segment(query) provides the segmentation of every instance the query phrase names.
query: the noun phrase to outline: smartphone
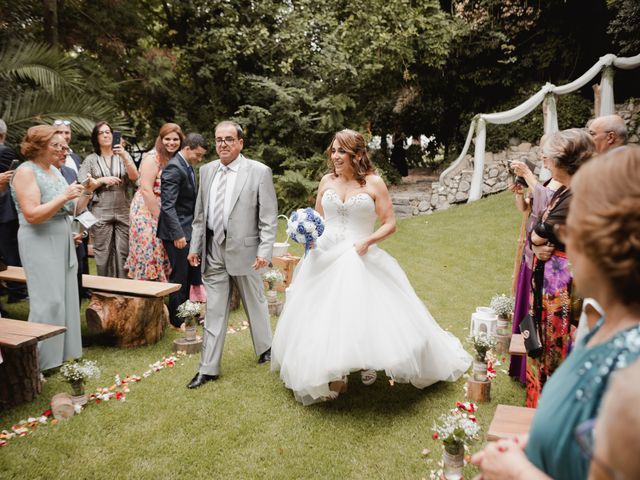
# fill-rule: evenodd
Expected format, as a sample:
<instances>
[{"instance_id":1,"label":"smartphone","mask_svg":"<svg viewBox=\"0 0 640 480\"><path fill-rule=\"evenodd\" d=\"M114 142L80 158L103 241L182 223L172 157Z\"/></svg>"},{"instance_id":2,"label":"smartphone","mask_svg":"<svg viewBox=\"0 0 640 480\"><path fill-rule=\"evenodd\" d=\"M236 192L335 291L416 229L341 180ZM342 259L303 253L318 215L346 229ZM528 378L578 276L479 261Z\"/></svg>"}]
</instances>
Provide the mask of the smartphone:
<instances>
[{"instance_id":1,"label":"smartphone","mask_svg":"<svg viewBox=\"0 0 640 480\"><path fill-rule=\"evenodd\" d=\"M91 179L92 178L88 177L83 181L81 183L82 185L85 189L89 187L91 183Z\"/></svg>"},{"instance_id":2,"label":"smartphone","mask_svg":"<svg viewBox=\"0 0 640 480\"><path fill-rule=\"evenodd\" d=\"M117 130L114 130L112 133L112 146L120 145L121 141L121 132Z\"/></svg>"},{"instance_id":3,"label":"smartphone","mask_svg":"<svg viewBox=\"0 0 640 480\"><path fill-rule=\"evenodd\" d=\"M13 159L10 165L8 170L15 170L20 164L21 163L19 159Z\"/></svg>"}]
</instances>

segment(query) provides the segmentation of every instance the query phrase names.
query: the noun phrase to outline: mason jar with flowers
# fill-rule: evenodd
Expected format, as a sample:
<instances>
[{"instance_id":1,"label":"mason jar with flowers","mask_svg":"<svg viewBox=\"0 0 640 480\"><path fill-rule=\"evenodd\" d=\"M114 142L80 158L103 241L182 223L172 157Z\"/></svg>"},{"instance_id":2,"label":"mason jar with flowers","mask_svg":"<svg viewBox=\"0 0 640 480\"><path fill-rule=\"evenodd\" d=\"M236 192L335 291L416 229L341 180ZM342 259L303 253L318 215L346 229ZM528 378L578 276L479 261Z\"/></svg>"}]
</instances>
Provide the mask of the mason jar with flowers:
<instances>
[{"instance_id":1,"label":"mason jar with flowers","mask_svg":"<svg viewBox=\"0 0 640 480\"><path fill-rule=\"evenodd\" d=\"M513 316L514 304L514 298L505 294L495 294L490 303L490 308L495 312L498 317L497 324L497 334L507 336L511 334L511 320Z\"/></svg>"},{"instance_id":2,"label":"mason jar with flowers","mask_svg":"<svg viewBox=\"0 0 640 480\"><path fill-rule=\"evenodd\" d=\"M175 315L184 320L185 339L188 341L196 341L196 329L197 321L202 314L203 304L187 300L179 306Z\"/></svg>"},{"instance_id":3,"label":"mason jar with flowers","mask_svg":"<svg viewBox=\"0 0 640 480\"><path fill-rule=\"evenodd\" d=\"M481 332L469 338L475 352L473 364L473 379L477 381L483 382L487 381L487 352L496 346L496 339L485 332Z\"/></svg>"},{"instance_id":4,"label":"mason jar with flowers","mask_svg":"<svg viewBox=\"0 0 640 480\"><path fill-rule=\"evenodd\" d=\"M86 404L87 400L85 393L85 383L90 378L98 378L100 374L100 370L95 361L85 360L73 361L64 363L60 369L60 373L63 379L71 385L73 393L72 401L76 404L82 405Z\"/></svg>"},{"instance_id":5,"label":"mason jar with flowers","mask_svg":"<svg viewBox=\"0 0 640 480\"><path fill-rule=\"evenodd\" d=\"M280 282L284 281L284 275L279 269L273 268L263 274L263 279L267 284L267 294L266 292L267 299L270 303L274 303L277 299L277 293L275 290L275 285Z\"/></svg>"},{"instance_id":6,"label":"mason jar with flowers","mask_svg":"<svg viewBox=\"0 0 640 480\"><path fill-rule=\"evenodd\" d=\"M450 410L449 413L441 415L438 421L434 423L432 429L433 433L432 438L442 441L444 446L443 459L443 475L446 480L457 480L462 478L464 463L464 455L465 447L478 441L480 437L480 428L477 422L475 415L477 408L476 404L469 402L456 402L456 408Z\"/></svg>"}]
</instances>

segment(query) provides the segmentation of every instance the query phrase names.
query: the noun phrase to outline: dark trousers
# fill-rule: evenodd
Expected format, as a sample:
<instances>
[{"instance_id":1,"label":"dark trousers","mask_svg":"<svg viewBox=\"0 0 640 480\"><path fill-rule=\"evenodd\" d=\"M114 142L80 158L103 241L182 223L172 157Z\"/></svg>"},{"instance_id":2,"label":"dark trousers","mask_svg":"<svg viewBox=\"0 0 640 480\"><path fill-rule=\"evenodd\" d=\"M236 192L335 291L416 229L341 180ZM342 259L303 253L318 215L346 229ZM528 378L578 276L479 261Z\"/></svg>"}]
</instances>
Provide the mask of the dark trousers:
<instances>
[{"instance_id":1,"label":"dark trousers","mask_svg":"<svg viewBox=\"0 0 640 480\"><path fill-rule=\"evenodd\" d=\"M184 249L179 249L174 246L173 241L163 240L164 244L172 270L169 279L169 283L177 283L181 285L181 289L170 294L169 299L169 312L171 325L180 326L185 320L175 316L179 306L189 298L190 286L192 282L192 275L187 259L189 251L189 241Z\"/></svg>"},{"instance_id":2,"label":"dark trousers","mask_svg":"<svg viewBox=\"0 0 640 480\"><path fill-rule=\"evenodd\" d=\"M21 266L21 262L19 253L17 235L19 226L18 219L12 221L0 223L0 255L8 266ZM24 285L13 282L7 282L7 287L9 299L19 299L27 295L27 291Z\"/></svg>"}]
</instances>

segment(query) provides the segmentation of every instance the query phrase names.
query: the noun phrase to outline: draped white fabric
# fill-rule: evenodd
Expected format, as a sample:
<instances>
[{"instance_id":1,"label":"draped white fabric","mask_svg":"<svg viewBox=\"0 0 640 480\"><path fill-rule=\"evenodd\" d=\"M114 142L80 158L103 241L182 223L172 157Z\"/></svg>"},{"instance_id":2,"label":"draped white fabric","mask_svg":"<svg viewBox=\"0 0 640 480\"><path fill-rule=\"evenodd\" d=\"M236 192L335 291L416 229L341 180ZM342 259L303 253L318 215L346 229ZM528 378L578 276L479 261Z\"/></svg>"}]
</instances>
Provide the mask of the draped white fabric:
<instances>
[{"instance_id":1,"label":"draped white fabric","mask_svg":"<svg viewBox=\"0 0 640 480\"><path fill-rule=\"evenodd\" d=\"M564 95L573 92L581 88L593 79L602 71L601 82L601 97L600 116L614 113L613 74L613 67L625 69L632 69L640 66L640 54L633 57L617 57L610 53L600 58L593 66L577 79L560 87L547 82L538 92L521 104L509 111L476 115L470 126L466 142L460 155L453 164L441 174L439 181L443 182L449 172L455 169L463 160L468 151L472 134L474 130L474 124L477 120L474 159L474 169L468 202L478 200L482 195L482 191L486 135L486 122L497 124L505 124L514 122L526 116L546 99L547 107L547 115L544 127L545 134L553 133L558 130L557 112L555 101L552 94ZM548 170L542 169L540 178L544 180L550 177Z\"/></svg>"}]
</instances>

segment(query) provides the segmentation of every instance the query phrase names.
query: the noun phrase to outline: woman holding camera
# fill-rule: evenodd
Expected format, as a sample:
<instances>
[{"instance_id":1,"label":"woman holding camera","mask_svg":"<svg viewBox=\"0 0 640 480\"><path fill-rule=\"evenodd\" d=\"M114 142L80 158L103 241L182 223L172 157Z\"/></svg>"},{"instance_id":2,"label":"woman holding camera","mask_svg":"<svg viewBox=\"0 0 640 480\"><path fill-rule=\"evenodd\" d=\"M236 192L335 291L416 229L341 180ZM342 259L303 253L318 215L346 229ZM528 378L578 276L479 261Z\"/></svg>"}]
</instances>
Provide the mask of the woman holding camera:
<instances>
[{"instance_id":1,"label":"woman holding camera","mask_svg":"<svg viewBox=\"0 0 640 480\"><path fill-rule=\"evenodd\" d=\"M611 458L629 458L629 453L637 449L637 431L617 431L618 440L625 437L628 442L616 442L627 450L610 452L615 454L608 458L603 453L603 425L597 426L593 437L593 419L600 416L602 399L606 392L616 395L610 384L614 373L640 359L640 301L637 293L640 287L640 147L621 147L586 163L571 182L573 197L566 224L556 228L560 240L566 244L577 286L583 295L596 299L606 313L577 345L545 386L527 438L491 442L470 460L481 468L481 478L487 480L523 478L530 479L547 478L562 479L639 478L620 474ZM636 410L633 402L626 405L629 411Z\"/></svg>"},{"instance_id":2,"label":"woman holding camera","mask_svg":"<svg viewBox=\"0 0 640 480\"><path fill-rule=\"evenodd\" d=\"M67 145L53 126L42 125L29 128L21 146L21 152L28 160L17 168L11 182L11 191L19 218L18 243L27 282L30 299L29 321L67 327L65 333L43 341L39 343L40 370L47 370L59 366L66 360L82 356L79 301L76 274L78 266L73 242L69 215L75 213L74 201L83 194L83 185L76 183L69 185L55 165L66 152Z\"/></svg>"},{"instance_id":3,"label":"woman holding camera","mask_svg":"<svg viewBox=\"0 0 640 480\"><path fill-rule=\"evenodd\" d=\"M570 350L574 331L574 318L571 299L572 291L572 277L565 251L565 245L555 236L554 227L565 224L572 195L570 187L572 177L582 164L594 154L594 144L587 132L580 129L570 129L553 134L544 145L544 152L550 159L549 166L552 173L552 178L560 184L530 236L530 241L535 258L532 288L531 309L531 316L536 327L542 344L542 355L538 358L528 358L527 363L527 406L533 408L537 406L539 395L547 379L566 357Z\"/></svg>"},{"instance_id":4,"label":"woman holding camera","mask_svg":"<svg viewBox=\"0 0 640 480\"><path fill-rule=\"evenodd\" d=\"M107 122L99 122L92 131L91 138L95 153L86 157L81 166L78 176L80 182L88 181L96 188L92 204L92 212L98 221L91 227L94 255L98 275L112 277L127 278L125 267L128 251L129 225L129 209L130 205L128 187L134 185L138 178L138 171L129 154L125 151L120 138L114 139L112 128Z\"/></svg>"}]
</instances>

